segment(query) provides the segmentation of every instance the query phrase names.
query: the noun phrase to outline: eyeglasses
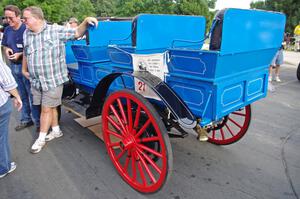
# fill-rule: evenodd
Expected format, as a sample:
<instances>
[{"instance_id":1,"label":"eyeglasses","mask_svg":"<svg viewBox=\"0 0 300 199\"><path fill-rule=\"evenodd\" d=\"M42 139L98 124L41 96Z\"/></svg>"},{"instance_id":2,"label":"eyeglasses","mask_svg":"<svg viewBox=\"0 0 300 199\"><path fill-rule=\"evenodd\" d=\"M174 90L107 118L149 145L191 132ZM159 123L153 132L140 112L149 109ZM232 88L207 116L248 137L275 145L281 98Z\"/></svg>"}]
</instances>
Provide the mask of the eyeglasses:
<instances>
[{"instance_id":1,"label":"eyeglasses","mask_svg":"<svg viewBox=\"0 0 300 199\"><path fill-rule=\"evenodd\" d=\"M3 17L3 19L10 20L12 21L15 17L5 17L7 16Z\"/></svg>"}]
</instances>

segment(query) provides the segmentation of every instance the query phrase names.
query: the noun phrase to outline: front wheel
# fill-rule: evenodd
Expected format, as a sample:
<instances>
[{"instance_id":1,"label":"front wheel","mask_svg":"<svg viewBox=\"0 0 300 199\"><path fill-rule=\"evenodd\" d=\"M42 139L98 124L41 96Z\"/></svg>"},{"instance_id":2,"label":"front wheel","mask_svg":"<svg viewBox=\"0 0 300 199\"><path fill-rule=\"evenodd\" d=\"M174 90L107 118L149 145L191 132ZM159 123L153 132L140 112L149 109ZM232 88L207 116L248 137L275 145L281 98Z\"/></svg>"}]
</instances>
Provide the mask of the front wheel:
<instances>
[{"instance_id":1,"label":"front wheel","mask_svg":"<svg viewBox=\"0 0 300 199\"><path fill-rule=\"evenodd\" d=\"M244 136L247 131L250 124L251 116L251 107L252 106L248 105L247 106L231 113L223 118L222 122L221 120L217 125L208 130L208 137L209 137L208 141L214 144L221 145L226 145L231 144L238 141L239 140Z\"/></svg>"},{"instance_id":2,"label":"front wheel","mask_svg":"<svg viewBox=\"0 0 300 199\"><path fill-rule=\"evenodd\" d=\"M123 179L132 187L138 191L144 193L152 193L158 191L165 183L170 173L172 166L172 152L170 142L164 125L158 114L152 105L141 95L133 91L125 89L113 93L106 99L102 113L102 127L104 140L108 154L116 169Z\"/></svg>"}]
</instances>

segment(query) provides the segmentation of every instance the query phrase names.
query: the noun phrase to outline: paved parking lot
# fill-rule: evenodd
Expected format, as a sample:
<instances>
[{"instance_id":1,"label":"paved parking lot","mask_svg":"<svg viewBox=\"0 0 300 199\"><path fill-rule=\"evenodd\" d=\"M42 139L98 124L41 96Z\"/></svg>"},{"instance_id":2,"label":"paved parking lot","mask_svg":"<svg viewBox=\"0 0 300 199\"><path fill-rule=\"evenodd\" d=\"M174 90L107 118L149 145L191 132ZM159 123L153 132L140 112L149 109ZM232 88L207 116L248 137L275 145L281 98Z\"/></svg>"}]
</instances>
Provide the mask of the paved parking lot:
<instances>
[{"instance_id":1,"label":"paved parking lot","mask_svg":"<svg viewBox=\"0 0 300 199\"><path fill-rule=\"evenodd\" d=\"M294 60L283 65L281 72L282 83L275 83L276 92L270 93L267 98L254 103L252 107L252 121L249 129L243 140L228 146L217 146L207 143L199 143L193 135L183 139L171 139L174 159L172 176L163 188L157 193L149 195L140 194L129 187L120 177L115 170L106 152L104 143L95 136L88 130L81 127L73 120L74 114L63 112L61 123L64 134L63 138L50 142L43 151L35 155L29 154L29 149L36 135L33 127L16 133L13 128L16 124L15 112L11 120L11 142L13 159L19 164L15 172L0 180L0 199L80 199L107 198L113 199L160 198L173 198L178 199L189 198L214 199L218 198L227 199L267 198L290 199L299 198L300 194L300 94L300 83L296 78L296 63L300 54L296 53L288 56L296 56Z\"/></svg>"}]
</instances>

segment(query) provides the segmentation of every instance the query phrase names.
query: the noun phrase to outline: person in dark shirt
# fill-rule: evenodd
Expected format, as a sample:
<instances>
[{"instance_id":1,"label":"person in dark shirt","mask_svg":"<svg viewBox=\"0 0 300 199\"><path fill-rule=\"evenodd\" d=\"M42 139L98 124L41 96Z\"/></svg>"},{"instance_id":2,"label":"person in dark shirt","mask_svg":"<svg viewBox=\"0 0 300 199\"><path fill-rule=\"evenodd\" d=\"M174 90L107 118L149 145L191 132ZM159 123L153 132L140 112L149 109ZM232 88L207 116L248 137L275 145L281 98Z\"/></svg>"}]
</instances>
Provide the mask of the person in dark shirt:
<instances>
[{"instance_id":1,"label":"person in dark shirt","mask_svg":"<svg viewBox=\"0 0 300 199\"><path fill-rule=\"evenodd\" d=\"M2 46L4 46L4 53L10 62L10 66L14 77L18 85L18 90L23 102L23 106L21 112L20 123L16 126L15 130L21 130L32 125L33 125L32 117L33 119L38 129L39 129L40 113L39 106L35 106L31 103L33 102L32 95L30 89L30 83L28 79L23 76L22 71L23 46L23 34L26 28L25 24L22 23L21 18L21 13L20 9L16 6L12 5L7 5L4 9L4 14L9 26L5 28L2 41Z\"/></svg>"}]
</instances>

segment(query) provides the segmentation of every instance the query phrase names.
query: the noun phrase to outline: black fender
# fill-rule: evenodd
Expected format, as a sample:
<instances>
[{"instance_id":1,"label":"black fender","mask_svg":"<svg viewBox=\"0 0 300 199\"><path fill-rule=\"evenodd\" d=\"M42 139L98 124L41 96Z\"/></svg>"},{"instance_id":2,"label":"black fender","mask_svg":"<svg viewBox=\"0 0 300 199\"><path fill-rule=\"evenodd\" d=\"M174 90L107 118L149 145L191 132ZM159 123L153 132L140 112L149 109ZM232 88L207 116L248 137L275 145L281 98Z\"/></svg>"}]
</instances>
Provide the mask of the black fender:
<instances>
[{"instance_id":1,"label":"black fender","mask_svg":"<svg viewBox=\"0 0 300 199\"><path fill-rule=\"evenodd\" d=\"M127 73L122 73L118 72L116 73L112 73L104 77L99 83L95 89L90 106L86 109L86 118L90 118L95 117L101 114L102 109L109 87L114 80L119 77L126 76L130 76L138 79L144 82L147 86L153 90L155 94L159 97L164 104L171 112L175 119L179 124L181 126L185 128L191 129L195 127L197 123L196 119L182 99L164 82L159 78L153 75L147 71L137 71L139 72Z\"/></svg>"}]
</instances>

